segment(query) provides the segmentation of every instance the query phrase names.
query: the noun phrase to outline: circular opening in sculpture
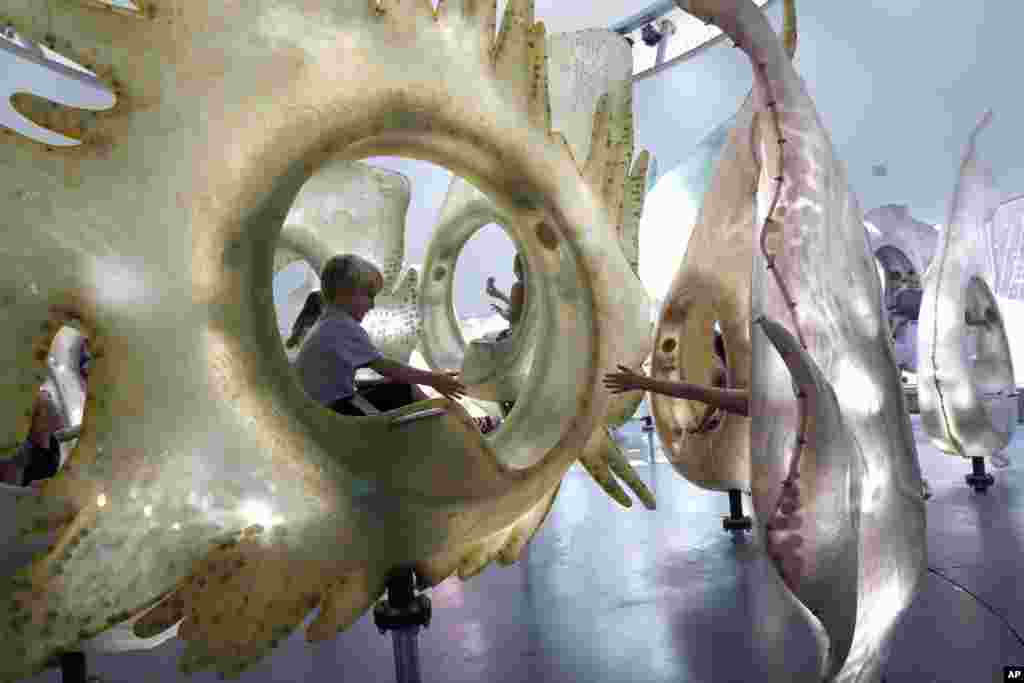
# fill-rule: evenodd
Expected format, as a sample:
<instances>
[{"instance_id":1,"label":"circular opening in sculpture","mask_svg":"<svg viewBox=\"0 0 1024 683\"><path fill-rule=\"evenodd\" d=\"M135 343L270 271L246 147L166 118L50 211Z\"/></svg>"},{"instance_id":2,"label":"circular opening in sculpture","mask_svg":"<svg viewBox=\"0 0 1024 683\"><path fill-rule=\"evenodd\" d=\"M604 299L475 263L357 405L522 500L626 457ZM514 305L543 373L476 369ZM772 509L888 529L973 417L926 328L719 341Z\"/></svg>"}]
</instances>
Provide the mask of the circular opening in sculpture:
<instances>
[{"instance_id":1,"label":"circular opening in sculpture","mask_svg":"<svg viewBox=\"0 0 1024 683\"><path fill-rule=\"evenodd\" d=\"M715 320L711 326L709 338L711 349L711 362L707 384L716 388L728 388L731 384L730 375L728 368L725 341L719 320ZM710 405L696 402L692 404L697 408L695 423L688 429L692 433L706 433L714 431L721 426L725 415L724 411Z\"/></svg>"},{"instance_id":2,"label":"circular opening in sculpture","mask_svg":"<svg viewBox=\"0 0 1024 683\"><path fill-rule=\"evenodd\" d=\"M525 276L518 253L514 242L499 224L489 223L473 233L460 250L455 266L453 306L464 339L467 343L486 335L514 329L521 317L525 300Z\"/></svg>"},{"instance_id":3,"label":"circular opening in sculpture","mask_svg":"<svg viewBox=\"0 0 1024 683\"><path fill-rule=\"evenodd\" d=\"M677 344L676 340L672 338L664 339L661 345L661 349L663 353L671 353L676 350Z\"/></svg>"},{"instance_id":4,"label":"circular opening in sculpture","mask_svg":"<svg viewBox=\"0 0 1024 683\"><path fill-rule=\"evenodd\" d=\"M500 415L499 405L512 406L530 367L524 359L524 338L509 344L510 317L525 317L526 261L518 256L515 242L497 221L498 211L488 196L439 165L397 157L372 157L365 161L330 161L307 180L293 202L280 233L275 260L274 298L278 316L278 326L290 361L295 362L316 320L316 310L308 317L302 311L321 284L311 264L322 267L331 257L350 252L370 262L382 273L384 283L362 321L374 347L386 357L424 370L461 372L461 381L471 389L463 406L475 417ZM385 388L375 386L385 379L364 366L356 372L355 387L358 394ZM462 348L490 333L495 344L468 365ZM436 340L438 331L457 341L441 353L429 353L438 345L420 344L424 336ZM440 396L430 385L415 385L412 390L415 400ZM430 319L432 326L424 332L422 321ZM422 265L408 262L423 256ZM508 371L517 376L506 382ZM518 297L519 310L511 303Z\"/></svg>"},{"instance_id":5,"label":"circular opening in sculpture","mask_svg":"<svg viewBox=\"0 0 1024 683\"><path fill-rule=\"evenodd\" d=\"M878 249L875 254L877 262L881 267L882 284L885 302L887 309L894 304L894 299L902 289L920 289L920 278L912 262L903 251L889 244Z\"/></svg>"},{"instance_id":6,"label":"circular opening in sculpture","mask_svg":"<svg viewBox=\"0 0 1024 683\"><path fill-rule=\"evenodd\" d=\"M60 408L62 420L66 428L76 428L80 427L84 413L87 396L87 386L92 357L87 337L78 330L68 326L62 326L53 340L47 362L48 379L42 387L52 393Z\"/></svg>"},{"instance_id":7,"label":"circular opening in sculpture","mask_svg":"<svg viewBox=\"0 0 1024 683\"><path fill-rule=\"evenodd\" d=\"M34 450L33 461L20 470L9 463L0 463L0 481L12 485L27 485L32 482L49 478L57 474L76 444L85 410L88 376L92 361L87 338L76 329L63 325L54 337L44 361L45 365L44 378L32 401L29 433L24 435L26 439L34 437L51 438L58 444L56 454L44 448Z\"/></svg>"},{"instance_id":8,"label":"circular opening in sculpture","mask_svg":"<svg viewBox=\"0 0 1024 683\"><path fill-rule=\"evenodd\" d=\"M302 167L310 176L281 178L278 201L264 200L286 214L272 249L297 255L321 267L334 255L352 253L377 265L385 281L363 323L374 347L386 357L411 365L417 345L427 368L434 372L455 371L468 390L485 386L471 381L465 359L468 344L463 341L455 309L455 270L463 243L489 222L507 226L524 256L528 285L526 321L508 344L494 345L509 352L484 369L493 377L513 380L489 383L491 389L501 385L502 397L467 392L467 397L488 402L515 400L515 406L493 440L493 448L505 465L516 468L530 467L564 439L574 416L588 408L571 388L578 377L591 371L594 360L594 303L575 250L562 248L562 195L545 196L528 156L499 164L482 163L491 147L471 153L463 146L440 144L433 136L380 136L333 146L331 158L315 157ZM329 405L315 396L307 377L275 361L270 371L296 406L296 414L318 438L331 438L352 426L352 420L328 420L311 404ZM251 299L257 307L269 297L272 277L252 277ZM487 189L487 195L442 165L448 162ZM424 207L412 189L427 185L434 200ZM458 221L446 230L455 199L463 200ZM225 231L214 246L226 251L234 238ZM270 332L273 312L264 308L260 326ZM314 337L306 337L294 359L301 359ZM222 260L229 281L240 269ZM401 154L414 149L416 160L378 154ZM442 432L451 428L452 420L436 420L439 425ZM371 331L370 315L377 316L381 324ZM479 300L486 294L477 286L472 295ZM554 334L531 334L533 330L559 330ZM269 391L265 385L251 387L254 393ZM423 179L422 168L439 177ZM540 222L548 225L539 235L534 231ZM254 218L253 231L265 228ZM387 414L405 408L401 407L378 411ZM435 280L439 268L444 268L444 277ZM252 255L261 259L258 243Z\"/></svg>"}]
</instances>

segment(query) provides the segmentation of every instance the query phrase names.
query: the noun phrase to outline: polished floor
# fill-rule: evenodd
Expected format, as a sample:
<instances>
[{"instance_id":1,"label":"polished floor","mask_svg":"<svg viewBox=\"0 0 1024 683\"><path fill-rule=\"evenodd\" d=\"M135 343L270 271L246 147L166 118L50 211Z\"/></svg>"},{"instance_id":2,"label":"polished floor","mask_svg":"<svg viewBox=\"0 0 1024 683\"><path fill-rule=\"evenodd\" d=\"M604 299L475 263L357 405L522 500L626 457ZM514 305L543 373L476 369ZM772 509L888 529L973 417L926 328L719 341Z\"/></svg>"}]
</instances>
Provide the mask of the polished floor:
<instances>
[{"instance_id":1,"label":"polished floor","mask_svg":"<svg viewBox=\"0 0 1024 683\"><path fill-rule=\"evenodd\" d=\"M700 490L679 477L656 453L651 465L648 441L635 424L622 431L624 445L658 499L659 510L622 509L599 490L582 470L569 473L550 517L517 566L490 568L467 584L451 578L431 592L435 621L418 639L424 683L484 681L506 683L582 682L733 683L759 681L811 681L814 656L811 633L793 608L769 587L775 579L755 540L734 540L720 525L728 506L727 496ZM1002 681L1002 666L1024 662L1024 595L1021 568L1024 557L1024 428L1010 445L1011 466L993 472L997 483L985 494L975 494L963 481L969 462L943 455L928 445L915 416L920 462L934 493L928 505L929 570L918 597L900 626L886 671L887 683L983 683ZM358 682L395 680L390 637L381 636L367 616L334 641L310 647L298 631L271 656L240 679L252 683L307 681ZM201 683L218 679L210 672L186 678L175 667L182 644L176 640L150 652L92 658L89 669L108 683L167 683L188 680ZM54 670L32 679L40 683L61 680Z\"/></svg>"}]
</instances>

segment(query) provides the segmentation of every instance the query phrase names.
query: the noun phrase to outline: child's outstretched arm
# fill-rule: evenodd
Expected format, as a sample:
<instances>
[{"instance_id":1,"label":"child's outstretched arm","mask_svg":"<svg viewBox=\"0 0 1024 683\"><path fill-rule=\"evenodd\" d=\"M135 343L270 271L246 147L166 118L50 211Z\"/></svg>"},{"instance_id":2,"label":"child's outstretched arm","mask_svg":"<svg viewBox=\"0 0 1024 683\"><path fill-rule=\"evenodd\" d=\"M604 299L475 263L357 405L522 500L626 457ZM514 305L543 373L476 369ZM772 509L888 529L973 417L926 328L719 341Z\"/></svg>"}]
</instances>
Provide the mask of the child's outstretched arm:
<instances>
[{"instance_id":1,"label":"child's outstretched arm","mask_svg":"<svg viewBox=\"0 0 1024 683\"><path fill-rule=\"evenodd\" d=\"M749 416L749 392L744 389L728 389L688 383L657 380L637 373L624 366L618 365L619 373L607 373L604 378L604 386L613 393L621 393L634 390L643 390L677 398L700 401L730 413Z\"/></svg>"},{"instance_id":2,"label":"child's outstretched arm","mask_svg":"<svg viewBox=\"0 0 1024 683\"><path fill-rule=\"evenodd\" d=\"M459 372L433 372L421 370L388 358L381 358L369 364L370 368L382 375L398 382L430 386L449 399L456 400L465 396L465 387L457 378Z\"/></svg>"}]
</instances>

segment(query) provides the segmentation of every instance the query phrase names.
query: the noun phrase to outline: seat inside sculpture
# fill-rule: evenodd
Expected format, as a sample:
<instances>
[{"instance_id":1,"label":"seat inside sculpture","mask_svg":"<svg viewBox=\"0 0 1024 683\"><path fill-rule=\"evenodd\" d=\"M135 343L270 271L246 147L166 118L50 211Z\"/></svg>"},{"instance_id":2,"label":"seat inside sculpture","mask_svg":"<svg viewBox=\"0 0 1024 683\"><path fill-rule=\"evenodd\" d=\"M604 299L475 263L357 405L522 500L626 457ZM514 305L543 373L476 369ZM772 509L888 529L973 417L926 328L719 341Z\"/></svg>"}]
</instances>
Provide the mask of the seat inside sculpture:
<instances>
[{"instance_id":1,"label":"seat inside sculpture","mask_svg":"<svg viewBox=\"0 0 1024 683\"><path fill-rule=\"evenodd\" d=\"M964 323L968 331L966 339L967 347L966 351L972 371L972 379L982 394L1005 394L1014 390L1013 382L1007 380L1006 366L1008 357L1007 341L997 303L989 287L982 278L975 277L970 280L965 295Z\"/></svg>"},{"instance_id":2,"label":"seat inside sculpture","mask_svg":"<svg viewBox=\"0 0 1024 683\"><path fill-rule=\"evenodd\" d=\"M913 382L917 367L917 338L922 292L920 275L907 255L896 247L887 245L882 247L874 253L882 285L884 306L887 313L887 320L896 355L896 363L902 374L906 372L905 383Z\"/></svg>"}]
</instances>

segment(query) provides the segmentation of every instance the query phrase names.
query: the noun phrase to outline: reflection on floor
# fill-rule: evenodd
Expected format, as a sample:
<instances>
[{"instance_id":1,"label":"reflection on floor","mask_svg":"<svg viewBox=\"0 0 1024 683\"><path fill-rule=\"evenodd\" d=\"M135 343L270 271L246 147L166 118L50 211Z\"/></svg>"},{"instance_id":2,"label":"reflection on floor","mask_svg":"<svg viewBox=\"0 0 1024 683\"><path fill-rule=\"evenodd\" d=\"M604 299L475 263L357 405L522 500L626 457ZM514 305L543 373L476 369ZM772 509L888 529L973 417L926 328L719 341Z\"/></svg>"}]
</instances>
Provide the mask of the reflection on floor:
<instances>
[{"instance_id":1,"label":"reflection on floor","mask_svg":"<svg viewBox=\"0 0 1024 683\"><path fill-rule=\"evenodd\" d=\"M431 592L435 622L419 638L424 682L620 682L727 683L743 681L810 681L814 660L811 632L773 586L776 579L754 540L734 542L720 524L729 507L726 495L701 491L680 478L666 463L647 464L648 440L635 424L623 431L623 447L646 466L637 468L658 498L658 511L619 508L580 471L570 471L549 519L517 566L492 568L465 584L452 578ZM887 668L888 683L964 683L1002 680L1003 665L1024 663L1024 644L1012 631L1024 632L1024 591L1019 591L1021 562L1024 558L1024 429L1010 447L1011 467L994 471L997 483L984 495L974 493L963 481L970 462L942 455L928 444L915 417L921 464L935 494L928 504L929 565L975 594L977 598L934 573L928 573L919 597L901 626ZM257 683L308 681L358 682L395 680L390 637L381 636L366 616L355 627L332 642L310 647L298 631L273 656L240 679ZM151 652L92 658L89 668L109 683L190 681L204 683L218 679L207 672L187 679L175 670L182 643L173 641ZM53 683L61 678L55 670L32 680ZM978 598L989 603L1007 622L981 604Z\"/></svg>"}]
</instances>

